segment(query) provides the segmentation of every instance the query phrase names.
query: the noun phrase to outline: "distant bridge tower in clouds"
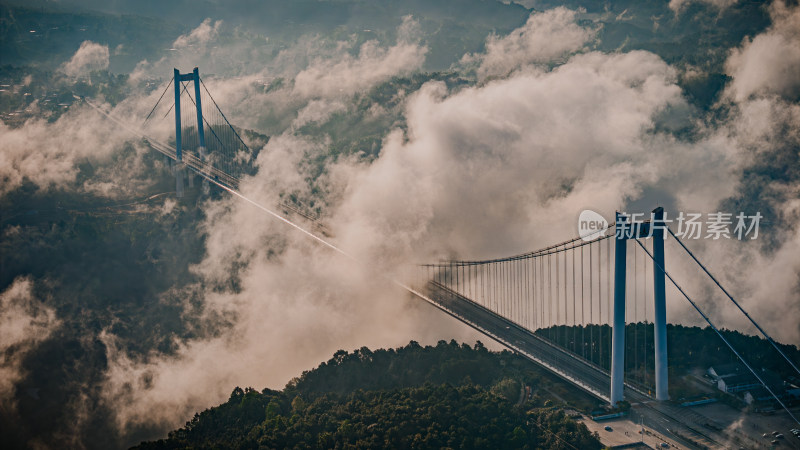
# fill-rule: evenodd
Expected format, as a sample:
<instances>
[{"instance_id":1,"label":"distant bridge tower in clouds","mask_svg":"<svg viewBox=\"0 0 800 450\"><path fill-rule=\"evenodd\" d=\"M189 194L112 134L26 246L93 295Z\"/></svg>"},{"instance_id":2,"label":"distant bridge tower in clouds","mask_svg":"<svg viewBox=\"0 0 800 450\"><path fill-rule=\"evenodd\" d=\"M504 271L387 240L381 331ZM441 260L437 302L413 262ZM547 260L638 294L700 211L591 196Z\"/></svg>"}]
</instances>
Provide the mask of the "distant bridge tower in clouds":
<instances>
[{"instance_id":1,"label":"distant bridge tower in clouds","mask_svg":"<svg viewBox=\"0 0 800 450\"><path fill-rule=\"evenodd\" d=\"M176 185L176 195L181 198L184 192L183 185L183 175L182 132L181 109L181 87L183 81L189 81L193 82L195 97L194 105L196 110L197 128L197 137L199 141L198 153L202 161L205 155L205 136L203 124L199 71L198 67L195 67L192 72L184 74L180 73L179 69L174 69L174 83L175 102L174 106L176 135L175 139L176 157L177 164L175 169Z\"/></svg>"},{"instance_id":2,"label":"distant bridge tower in clouds","mask_svg":"<svg viewBox=\"0 0 800 450\"><path fill-rule=\"evenodd\" d=\"M652 222L638 224L630 223L625 215L616 212L615 231L615 263L612 338L612 353L610 403L614 405L624 399L624 372L626 315L626 280L627 240L651 237L653 241L654 339L656 400L668 400L668 376L666 326L665 276L664 253L664 211L661 206L652 211Z\"/></svg>"}]
</instances>

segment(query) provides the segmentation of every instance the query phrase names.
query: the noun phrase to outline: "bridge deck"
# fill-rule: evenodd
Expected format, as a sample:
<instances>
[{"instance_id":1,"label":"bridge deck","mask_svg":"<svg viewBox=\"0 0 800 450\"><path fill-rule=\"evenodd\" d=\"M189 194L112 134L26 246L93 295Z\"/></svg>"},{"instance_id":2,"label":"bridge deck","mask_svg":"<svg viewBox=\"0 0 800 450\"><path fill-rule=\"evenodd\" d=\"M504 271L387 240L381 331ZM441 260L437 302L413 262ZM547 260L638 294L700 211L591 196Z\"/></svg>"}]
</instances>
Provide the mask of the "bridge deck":
<instances>
[{"instance_id":1,"label":"bridge deck","mask_svg":"<svg viewBox=\"0 0 800 450\"><path fill-rule=\"evenodd\" d=\"M571 382L581 389L602 400L609 402L610 375L602 369L560 348L513 322L491 311L437 282L431 280L425 288L425 294L442 309L520 354Z\"/></svg>"}]
</instances>

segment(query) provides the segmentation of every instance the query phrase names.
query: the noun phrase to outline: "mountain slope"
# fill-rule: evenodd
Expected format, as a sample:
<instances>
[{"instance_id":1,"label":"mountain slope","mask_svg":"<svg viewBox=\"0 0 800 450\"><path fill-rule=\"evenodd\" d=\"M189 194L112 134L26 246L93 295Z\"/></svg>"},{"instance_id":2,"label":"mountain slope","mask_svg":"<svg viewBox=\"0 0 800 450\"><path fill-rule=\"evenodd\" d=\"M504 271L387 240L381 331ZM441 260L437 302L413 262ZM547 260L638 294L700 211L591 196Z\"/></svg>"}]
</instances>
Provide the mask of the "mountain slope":
<instances>
[{"instance_id":1,"label":"mountain slope","mask_svg":"<svg viewBox=\"0 0 800 450\"><path fill-rule=\"evenodd\" d=\"M599 441L583 426L566 417L562 412L543 407L542 397L536 395L525 403L520 380L536 389L550 385L547 377L528 362L508 352L490 352L479 343L474 347L441 341L436 347L423 347L412 341L408 346L396 349L371 351L365 348L350 353L340 350L329 361L291 381L283 391L235 389L227 402L198 414L181 429L171 432L167 439L139 444L138 449L201 448L476 448L558 448L565 442L582 449L602 448Z\"/></svg>"}]
</instances>

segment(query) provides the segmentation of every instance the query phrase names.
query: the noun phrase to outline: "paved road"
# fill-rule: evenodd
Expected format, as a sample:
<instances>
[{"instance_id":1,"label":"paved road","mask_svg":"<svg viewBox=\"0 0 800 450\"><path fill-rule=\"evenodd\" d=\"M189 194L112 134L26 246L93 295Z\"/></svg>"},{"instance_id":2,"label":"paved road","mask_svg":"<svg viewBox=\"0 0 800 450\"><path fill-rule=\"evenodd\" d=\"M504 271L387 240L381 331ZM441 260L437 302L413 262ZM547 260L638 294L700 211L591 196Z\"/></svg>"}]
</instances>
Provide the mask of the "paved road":
<instances>
[{"instance_id":1,"label":"paved road","mask_svg":"<svg viewBox=\"0 0 800 450\"><path fill-rule=\"evenodd\" d=\"M536 363L551 371L587 392L602 400L609 401L610 376L607 371L587 361L556 346L526 329L466 298L434 281L430 281L422 292L435 306ZM676 442L680 446L688 448L730 448L731 444L725 444L729 438L717 430L704 428L705 418L696 414L687 414L686 408L677 407L669 404L653 401L650 397L631 386L626 386L625 398L633 405L633 414L638 422L640 417L653 429Z\"/></svg>"}]
</instances>

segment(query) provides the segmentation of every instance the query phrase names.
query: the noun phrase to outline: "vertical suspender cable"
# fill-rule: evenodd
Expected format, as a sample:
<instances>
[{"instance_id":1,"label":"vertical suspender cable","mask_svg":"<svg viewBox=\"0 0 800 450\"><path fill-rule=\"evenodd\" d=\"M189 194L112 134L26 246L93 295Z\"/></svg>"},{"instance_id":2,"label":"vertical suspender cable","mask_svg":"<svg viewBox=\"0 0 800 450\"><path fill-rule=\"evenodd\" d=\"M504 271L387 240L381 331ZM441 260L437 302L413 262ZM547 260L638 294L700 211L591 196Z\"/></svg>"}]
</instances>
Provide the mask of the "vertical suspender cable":
<instances>
[{"instance_id":1,"label":"vertical suspender cable","mask_svg":"<svg viewBox=\"0 0 800 450\"><path fill-rule=\"evenodd\" d=\"M576 251L574 247L572 250L572 288L573 310L573 318L572 322L573 328L573 352L577 352L577 314L576 308L577 304L576 299L576 283L575 274L576 276L575 267L575 255Z\"/></svg>"},{"instance_id":2,"label":"vertical suspender cable","mask_svg":"<svg viewBox=\"0 0 800 450\"><path fill-rule=\"evenodd\" d=\"M611 257L612 239L606 239L607 249L606 253L607 259L607 268L606 272L607 278L606 282L607 292L606 298L608 303L607 309L609 317L609 324L611 320L610 316L612 308L611 304L612 292ZM608 348L611 349L612 332L609 332L608 335ZM611 353L609 350L609 369L611 363L610 361L611 357Z\"/></svg>"},{"instance_id":3,"label":"vertical suspender cable","mask_svg":"<svg viewBox=\"0 0 800 450\"><path fill-rule=\"evenodd\" d=\"M512 287L514 288L515 300L515 307L516 311L513 315L517 324L521 323L520 304L520 298L519 291L521 287L520 283L519 270L519 260L515 260L511 262L513 269L513 273L512 271L514 277Z\"/></svg>"},{"instance_id":4,"label":"vertical suspender cable","mask_svg":"<svg viewBox=\"0 0 800 450\"><path fill-rule=\"evenodd\" d=\"M605 330L605 328L602 323L602 301L603 297L602 292L602 266L601 262L602 250L602 244L598 241L593 241L598 243L597 256L597 266L598 296L599 322L600 323L599 328L598 344L599 350L599 364L602 365L603 361L603 351L604 347L603 344L604 340L603 337Z\"/></svg>"},{"instance_id":5,"label":"vertical suspender cable","mask_svg":"<svg viewBox=\"0 0 800 450\"><path fill-rule=\"evenodd\" d=\"M552 331L552 326L553 322L552 315L552 273L551 254L548 253L547 258L548 283L547 290L547 299L546 299L548 307L548 335L551 341L553 340Z\"/></svg>"},{"instance_id":6,"label":"vertical suspender cable","mask_svg":"<svg viewBox=\"0 0 800 450\"><path fill-rule=\"evenodd\" d=\"M568 292L567 289L567 252L565 244L564 255L564 275L563 279L564 297L564 316L562 324L564 328L564 347L566 348L568 344L567 329L568 302L567 297Z\"/></svg>"},{"instance_id":7,"label":"vertical suspender cable","mask_svg":"<svg viewBox=\"0 0 800 450\"><path fill-rule=\"evenodd\" d=\"M585 360L586 356L586 348L585 332L587 325L585 318L585 308L584 285L584 267L585 263L584 258L584 247L581 245L581 292L582 306L581 310L582 336L582 355Z\"/></svg>"},{"instance_id":8,"label":"vertical suspender cable","mask_svg":"<svg viewBox=\"0 0 800 450\"><path fill-rule=\"evenodd\" d=\"M537 330L541 330L541 308L539 304L541 296L537 294L541 286L540 272L538 267L539 267L541 257L534 257L532 261L534 282L533 287L534 309L534 320Z\"/></svg>"},{"instance_id":9,"label":"vertical suspender cable","mask_svg":"<svg viewBox=\"0 0 800 450\"><path fill-rule=\"evenodd\" d=\"M511 316L514 322L519 323L519 297L517 294L519 290L519 282L518 278L519 272L519 268L517 265L517 260L507 262L511 269L511 285L509 286L511 289L512 295L514 299L513 307L511 310Z\"/></svg>"},{"instance_id":10,"label":"vertical suspender cable","mask_svg":"<svg viewBox=\"0 0 800 450\"><path fill-rule=\"evenodd\" d=\"M648 356L650 353L648 349L648 320L647 310L648 298L647 280L649 272L647 269L648 258L643 258L644 284L644 354L644 369L645 383L648 387L648 391L650 386L647 381L649 377L648 367Z\"/></svg>"},{"instance_id":11,"label":"vertical suspender cable","mask_svg":"<svg viewBox=\"0 0 800 450\"><path fill-rule=\"evenodd\" d=\"M555 251L555 272L556 270L555 281L554 310L555 311L554 322L554 337L556 342L559 343L559 330L558 326L560 325L560 305L561 301L560 296L560 267L559 258L560 254L557 248Z\"/></svg>"},{"instance_id":12,"label":"vertical suspender cable","mask_svg":"<svg viewBox=\"0 0 800 450\"><path fill-rule=\"evenodd\" d=\"M545 284L544 273L544 257L538 257L539 267L539 299L540 321L540 329L544 330L545 326L544 301L544 288Z\"/></svg>"},{"instance_id":13,"label":"vertical suspender cable","mask_svg":"<svg viewBox=\"0 0 800 450\"><path fill-rule=\"evenodd\" d=\"M530 258L524 258L525 282L525 293L524 297L525 313L525 320L524 318L525 327L529 329L531 328L530 321L530 285L529 266Z\"/></svg>"},{"instance_id":14,"label":"vertical suspender cable","mask_svg":"<svg viewBox=\"0 0 800 450\"><path fill-rule=\"evenodd\" d=\"M640 320L639 312L643 309L638 305L641 301L641 297L639 294L639 288L642 283L640 280L642 272L639 271L638 264L638 257L634 256L635 273L636 275L635 284L635 288L637 292L637 295L635 299L635 317L634 330L635 332L634 337L635 343L634 343L636 359L635 365L637 379L637 383L642 381L640 369L641 361L639 358L638 337L640 330L639 324ZM634 246L634 254L638 254L638 248Z\"/></svg>"},{"instance_id":15,"label":"vertical suspender cable","mask_svg":"<svg viewBox=\"0 0 800 450\"><path fill-rule=\"evenodd\" d=\"M508 316L509 304L509 298L508 291L509 293L508 273L507 262L503 261L501 264L501 272L502 282L501 286L503 290L502 298L503 304L503 316Z\"/></svg>"},{"instance_id":16,"label":"vertical suspender cable","mask_svg":"<svg viewBox=\"0 0 800 450\"><path fill-rule=\"evenodd\" d=\"M451 263L451 270L454 266L455 270L455 286L453 290L458 293L460 294L462 292L460 287L459 270L460 266L458 263L454 263L456 264Z\"/></svg>"},{"instance_id":17,"label":"vertical suspender cable","mask_svg":"<svg viewBox=\"0 0 800 450\"><path fill-rule=\"evenodd\" d=\"M593 251L593 243L589 243L589 292L590 314L590 323L594 324L593 309L593 257L592 259ZM590 329L590 361L594 362L595 347L594 338L594 325Z\"/></svg>"},{"instance_id":18,"label":"vertical suspender cable","mask_svg":"<svg viewBox=\"0 0 800 450\"><path fill-rule=\"evenodd\" d=\"M498 278L498 274L499 272L498 267L499 263L492 263L493 267L492 284L492 293L495 312L500 313L499 295L497 282Z\"/></svg>"}]
</instances>

